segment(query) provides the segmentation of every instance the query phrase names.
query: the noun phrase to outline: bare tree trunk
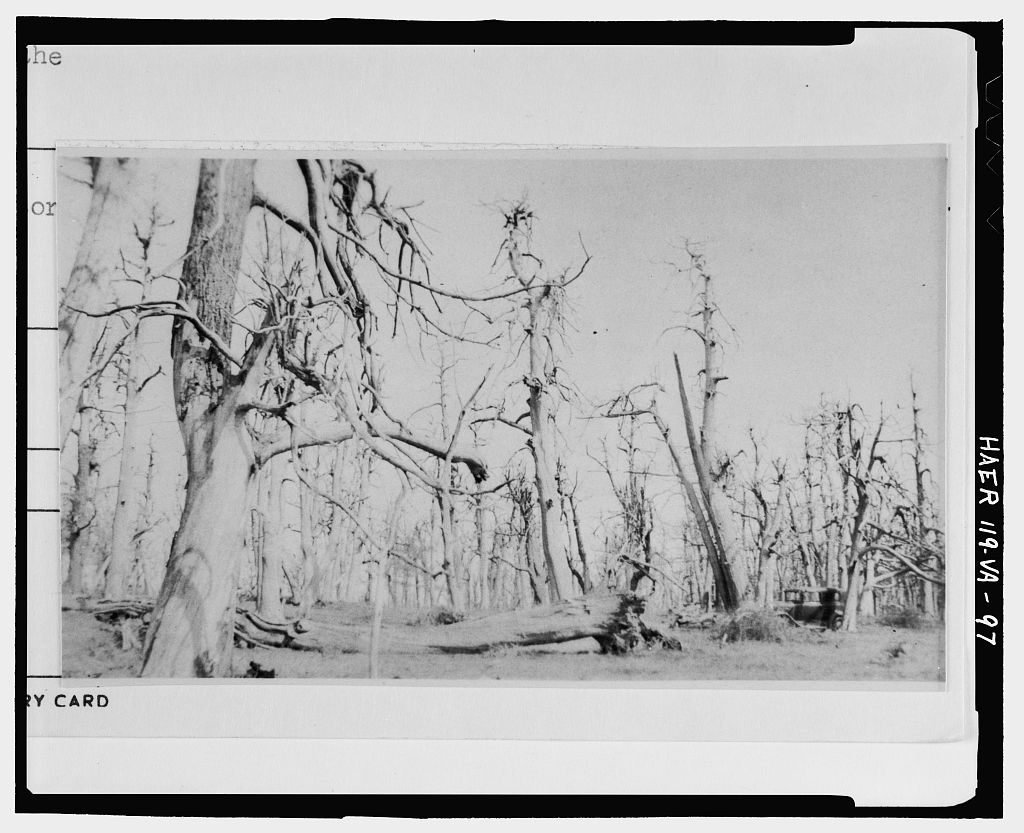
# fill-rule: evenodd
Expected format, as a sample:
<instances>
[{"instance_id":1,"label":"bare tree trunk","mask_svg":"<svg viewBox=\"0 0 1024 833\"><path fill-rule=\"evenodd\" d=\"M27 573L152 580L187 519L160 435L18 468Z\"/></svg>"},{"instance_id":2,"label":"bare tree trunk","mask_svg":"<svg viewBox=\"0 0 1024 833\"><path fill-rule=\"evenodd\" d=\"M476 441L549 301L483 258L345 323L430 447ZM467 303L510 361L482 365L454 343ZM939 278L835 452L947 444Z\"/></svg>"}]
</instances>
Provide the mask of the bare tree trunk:
<instances>
[{"instance_id":1,"label":"bare tree trunk","mask_svg":"<svg viewBox=\"0 0 1024 833\"><path fill-rule=\"evenodd\" d=\"M136 159L104 157L94 160L92 197L81 240L61 304L59 322L60 446L64 444L70 432L86 380L92 371L94 349L107 327L108 336L117 341L126 331L126 326L120 318L106 319L88 316L75 310L94 312L110 307L116 299L114 275L120 265L120 243L131 231L134 211L129 199L138 163Z\"/></svg>"},{"instance_id":2,"label":"bare tree trunk","mask_svg":"<svg viewBox=\"0 0 1024 833\"><path fill-rule=\"evenodd\" d=\"M144 517L144 525L148 535L142 537L139 543L139 563L141 567L142 582L141 595L148 597L154 597L158 591L163 577L164 562L163 558L164 550L145 543L152 538L158 525L158 514L150 497L148 509ZM157 453L151 439L149 450L144 495L149 496L155 495L156 471L156 461Z\"/></svg>"},{"instance_id":3,"label":"bare tree trunk","mask_svg":"<svg viewBox=\"0 0 1024 833\"><path fill-rule=\"evenodd\" d=\"M217 425L196 427L190 432L189 479L186 503L149 633L142 675L160 677L197 676L224 676L230 668L236 594L242 544L242 529L247 511L252 455L248 436L243 427L215 412Z\"/></svg>"},{"instance_id":4,"label":"bare tree trunk","mask_svg":"<svg viewBox=\"0 0 1024 833\"><path fill-rule=\"evenodd\" d=\"M315 497L307 486L301 482L296 485L299 493L300 535L300 543L302 555L303 572L302 585L299 603L298 618L304 618L308 616L315 602L319 585L319 568L313 533ZM306 463L304 457L310 453L308 451L299 453L300 460L295 461L295 466L302 466ZM315 470L312 476L316 476Z\"/></svg>"},{"instance_id":5,"label":"bare tree trunk","mask_svg":"<svg viewBox=\"0 0 1024 833\"><path fill-rule=\"evenodd\" d=\"M880 417L878 428L867 454L867 461L859 472L850 472L849 477L853 482L856 490L857 502L850 533L848 565L846 570L847 584L844 608L843 630L850 632L858 631L858 611L860 607L862 589L864 585L864 560L866 556L861 550L861 540L863 527L870 505L869 484L872 470L877 459L876 450L885 421ZM860 466L859 459L853 462Z\"/></svg>"},{"instance_id":6,"label":"bare tree trunk","mask_svg":"<svg viewBox=\"0 0 1024 833\"><path fill-rule=\"evenodd\" d=\"M718 385L727 378L722 372L722 348L713 319L717 307L712 296L711 275L703 268L703 258L695 262L703 283L701 314L705 356L704 371L704 398L699 447L702 467L707 477L701 478L701 487L714 519L713 527L724 559L728 564L740 601L748 594L749 576L743 556L736 548L733 519L722 486L726 473L726 466L722 464L717 472L710 471L711 462L722 460L717 444L717 411ZM674 357L681 390L682 380L678 357Z\"/></svg>"},{"instance_id":7,"label":"bare tree trunk","mask_svg":"<svg viewBox=\"0 0 1024 833\"><path fill-rule=\"evenodd\" d=\"M126 377L125 416L117 496L111 533L109 566L106 573L105 596L112 599L122 599L128 594L127 579L136 555L135 536L138 529L140 512L140 500L145 494L146 432L140 412L139 395L148 375L138 348L139 336L137 331L130 339L126 352L128 367Z\"/></svg>"},{"instance_id":8,"label":"bare tree trunk","mask_svg":"<svg viewBox=\"0 0 1024 833\"><path fill-rule=\"evenodd\" d=\"M480 608L485 609L491 608L491 565L492 555L490 550L493 545L493 538L488 548L485 526L486 514L483 495L477 495L475 499L475 511L474 515L479 563Z\"/></svg>"},{"instance_id":9,"label":"bare tree trunk","mask_svg":"<svg viewBox=\"0 0 1024 833\"><path fill-rule=\"evenodd\" d=\"M915 478L915 497L916 501L918 534L922 548L928 544L928 522L924 477L926 470L923 460L923 433L920 427L919 408L917 404L916 391L911 381L913 429L913 459ZM921 579L921 588L923 609L926 616L933 617L938 613L937 598L937 587L934 583ZM931 555L926 555L926 566L933 568L937 559Z\"/></svg>"},{"instance_id":10,"label":"bare tree trunk","mask_svg":"<svg viewBox=\"0 0 1024 833\"><path fill-rule=\"evenodd\" d=\"M702 575L701 588L701 598L700 602L702 609L706 612L710 612L712 608L712 598L714 593L715 587L713 580L713 572L710 559L705 558L704 569Z\"/></svg>"},{"instance_id":11,"label":"bare tree trunk","mask_svg":"<svg viewBox=\"0 0 1024 833\"><path fill-rule=\"evenodd\" d=\"M347 545L349 536L347 533L348 519L338 506L332 505L331 525L327 547L332 566L332 580L331 585L332 601L339 601L343 575L348 566L349 554ZM332 493L339 498L343 493L345 480L343 475L348 469L348 448L340 445L336 450L332 476ZM353 506L352 510L357 511L358 507Z\"/></svg>"},{"instance_id":12,"label":"bare tree trunk","mask_svg":"<svg viewBox=\"0 0 1024 833\"><path fill-rule=\"evenodd\" d=\"M281 622L286 620L282 603L283 555L285 547L283 534L287 516L284 507L284 487L285 463L283 457L275 457L266 466L267 480L267 512L264 519L259 576L260 580L257 591L257 612L263 619L273 622Z\"/></svg>"},{"instance_id":13,"label":"bare tree trunk","mask_svg":"<svg viewBox=\"0 0 1024 833\"><path fill-rule=\"evenodd\" d=\"M551 446L550 427L551 417L548 409L543 354L544 334L538 331L541 298L532 294L529 303L530 321L529 344L530 373L529 380L529 405L532 431L531 448L534 462L539 524L552 601L559 601L573 596L569 559L568 544L559 520L556 485L552 465L555 458Z\"/></svg>"},{"instance_id":14,"label":"bare tree trunk","mask_svg":"<svg viewBox=\"0 0 1024 833\"><path fill-rule=\"evenodd\" d=\"M455 537L452 501L448 490L444 488L438 493L438 501L442 550L442 563L450 604L453 611L462 612L466 607L464 590L461 578L462 569L461 556ZM442 472L442 483L446 483L446 474ZM446 467L442 464L442 470Z\"/></svg>"},{"instance_id":15,"label":"bare tree trunk","mask_svg":"<svg viewBox=\"0 0 1024 833\"><path fill-rule=\"evenodd\" d=\"M79 426L77 433L77 469L72 490L70 510L67 514L66 552L68 561L65 591L78 596L86 591L84 583L84 568L89 558L92 538L88 530L95 522L95 481L98 468L95 464L97 441L94 435L95 411L90 407L85 407L80 411Z\"/></svg>"},{"instance_id":16,"label":"bare tree trunk","mask_svg":"<svg viewBox=\"0 0 1024 833\"><path fill-rule=\"evenodd\" d=\"M732 514L719 481L725 477L725 468L718 472L718 481L709 469L708 459L715 449L712 439L716 430L714 405L705 400L704 415L698 442L695 432L678 356L674 355L677 383L681 401L692 458L707 515L707 525L712 535L714 560L720 562L719 570L729 585L727 596L732 597L730 601L722 600L729 609L738 606L746 595L749 584L749 576L743 556L735 545ZM705 377L710 372L721 373L720 368L712 363L710 369L705 367ZM715 387L710 394L712 400L718 395ZM705 342L714 336L707 335ZM705 397L710 396L706 388Z\"/></svg>"},{"instance_id":17,"label":"bare tree trunk","mask_svg":"<svg viewBox=\"0 0 1024 833\"><path fill-rule=\"evenodd\" d=\"M185 505L144 649L143 677L220 676L230 672L236 596L244 527L255 460L242 406L244 401L254 397L269 341L264 340L242 378L230 375L225 358L212 352L209 344L191 324L176 320L172 346L177 413L186 449L188 477ZM225 343L231 343L233 306L248 214L252 205L254 160L206 160L202 161L191 233L182 273L182 299L194 309L198 319Z\"/></svg>"},{"instance_id":18,"label":"bare tree trunk","mask_svg":"<svg viewBox=\"0 0 1024 833\"><path fill-rule=\"evenodd\" d=\"M876 613L875 598L875 558L869 554L864 560L863 571L864 569L864 586L860 596L859 611L859 615L869 616L873 617ZM926 585L930 582L924 582Z\"/></svg>"},{"instance_id":19,"label":"bare tree trunk","mask_svg":"<svg viewBox=\"0 0 1024 833\"><path fill-rule=\"evenodd\" d=\"M550 596L554 602L574 596L569 565L569 549L567 537L559 521L558 492L555 477L556 454L552 434L553 418L548 402L550 396L549 387L556 369L550 353L550 333L545 332L544 307L550 300L551 286L528 290L525 308L528 315L527 333L529 362L529 372L526 378L531 429L530 449L533 455L538 518ZM528 233L517 220L511 223L507 244L507 252L512 272L523 287L529 288L532 282L523 269L522 243Z\"/></svg>"},{"instance_id":20,"label":"bare tree trunk","mask_svg":"<svg viewBox=\"0 0 1024 833\"><path fill-rule=\"evenodd\" d=\"M586 594L593 592L593 584L586 550L581 529L577 507L574 494L570 494L568 498L572 523L577 545L577 551L579 555L584 583L583 592Z\"/></svg>"},{"instance_id":21,"label":"bare tree trunk","mask_svg":"<svg viewBox=\"0 0 1024 833\"><path fill-rule=\"evenodd\" d=\"M380 644L382 631L387 565L389 553L385 547L376 554L371 581L371 597L372 613L368 664L369 662L368 674L371 679L380 678Z\"/></svg>"},{"instance_id":22,"label":"bare tree trunk","mask_svg":"<svg viewBox=\"0 0 1024 833\"><path fill-rule=\"evenodd\" d=\"M265 543L265 531L267 512L269 508L269 499L266 495L267 491L262 476L256 483L257 496L255 501L256 505L250 511L249 543L252 551L254 580L254 595L258 611L262 584L262 572L263 554Z\"/></svg>"},{"instance_id":23,"label":"bare tree trunk","mask_svg":"<svg viewBox=\"0 0 1024 833\"><path fill-rule=\"evenodd\" d=\"M761 485L756 487L755 497L766 519L760 537L758 551L759 574L758 579L758 599L763 607L770 608L774 600L777 563L776 545L780 535L780 527L783 508L783 502L786 498L784 468L779 471L777 482L778 490L775 501L770 510L766 498L761 493Z\"/></svg>"},{"instance_id":24,"label":"bare tree trunk","mask_svg":"<svg viewBox=\"0 0 1024 833\"><path fill-rule=\"evenodd\" d=\"M154 403L145 401L143 388L162 371L158 350L162 346L161 323L153 319L142 319L126 336L122 352L126 367L124 375L125 392L124 419L118 488L111 534L109 567L106 576L105 594L108 598L117 599L127 596L129 574L139 550L136 539L141 515L141 501L147 494L147 478L152 472L152 465L147 470L149 437L152 432L148 415L155 407ZM140 289L135 295L138 301L145 301L150 293L152 278L149 262L149 251L158 227L158 211L153 208L147 225L135 223L135 238L142 255L136 267L140 273L138 281L127 282L140 284ZM122 253L126 263L131 259Z\"/></svg>"},{"instance_id":25,"label":"bare tree trunk","mask_svg":"<svg viewBox=\"0 0 1024 833\"><path fill-rule=\"evenodd\" d=\"M529 581L530 593L532 597L532 603L539 605L548 604L550 600L550 583L546 581L540 565L536 550L536 536L532 531L526 535L525 544L525 562L527 566Z\"/></svg>"},{"instance_id":26,"label":"bare tree trunk","mask_svg":"<svg viewBox=\"0 0 1024 833\"><path fill-rule=\"evenodd\" d=\"M376 556L372 586L372 614L369 653L369 678L375 679L380 677L380 649L383 624L383 610L389 559L396 538L400 506L404 501L406 490L404 486L401 494L393 503L387 519L385 531Z\"/></svg>"},{"instance_id":27,"label":"bare tree trunk","mask_svg":"<svg viewBox=\"0 0 1024 833\"><path fill-rule=\"evenodd\" d=\"M346 569L344 595L346 601L351 600L352 594L352 580L358 569L360 556L364 546L363 540L355 535L353 530L349 527L349 533L346 537L348 556L346 560ZM358 458L358 477L356 488L355 512L359 512L363 501L368 493L372 472L371 457L366 449L361 449L357 452Z\"/></svg>"},{"instance_id":28,"label":"bare tree trunk","mask_svg":"<svg viewBox=\"0 0 1024 833\"><path fill-rule=\"evenodd\" d=\"M442 564L451 607L454 612L463 612L466 608L469 588L464 585L462 554L455 536L454 506L452 501L451 488L455 483L455 469L447 460L440 460L438 469L441 488L438 492L437 497L440 514L440 524L443 555ZM441 363L439 377L439 403L441 415L442 440L446 443L450 441L448 374L455 363L447 359L442 348Z\"/></svg>"},{"instance_id":29,"label":"bare tree trunk","mask_svg":"<svg viewBox=\"0 0 1024 833\"><path fill-rule=\"evenodd\" d=\"M715 599L716 606L721 606L728 610L735 609L739 603L739 595L726 561L719 554L719 545L712 532L710 518L695 489L684 471L680 452L671 438L670 429L657 412L652 410L652 415L669 451L678 480L688 501L705 549L717 592Z\"/></svg>"}]
</instances>

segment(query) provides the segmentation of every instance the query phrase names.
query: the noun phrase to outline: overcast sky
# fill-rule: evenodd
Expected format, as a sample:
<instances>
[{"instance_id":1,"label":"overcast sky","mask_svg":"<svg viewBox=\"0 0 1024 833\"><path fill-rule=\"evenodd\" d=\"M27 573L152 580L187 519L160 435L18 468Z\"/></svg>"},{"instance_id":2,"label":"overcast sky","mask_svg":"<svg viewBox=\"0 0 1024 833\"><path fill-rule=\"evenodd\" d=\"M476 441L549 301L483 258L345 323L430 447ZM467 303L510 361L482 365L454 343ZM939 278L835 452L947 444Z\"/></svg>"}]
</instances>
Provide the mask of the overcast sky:
<instances>
[{"instance_id":1,"label":"overcast sky","mask_svg":"<svg viewBox=\"0 0 1024 833\"><path fill-rule=\"evenodd\" d=\"M526 197L535 214L533 249L553 275L581 264L584 244L592 259L584 276L568 290L575 330L568 335L567 374L590 400L597 403L634 384L654 380L671 383L672 351L679 351L688 383L695 387L703 355L698 339L677 329L695 300L689 279L671 264L687 261L680 247L686 239L700 243L716 285L718 303L735 332L727 346L720 415L725 449L743 444L749 425L766 438L773 454L794 454L801 446L799 419L813 409L821 395L859 402L874 416L883 401L890 410L909 403L909 379L913 372L926 427L936 444L940 440L943 357L946 205L945 160L941 147L854 151L737 153L601 155L510 154L353 155L372 169L394 205L420 203L414 211L432 251L431 266L434 282L475 292L497 285L505 271L490 268L504 231L496 203ZM195 190L197 159L147 163L165 213L177 221L153 259L170 261L184 248ZM384 327L381 342L389 396L405 414L435 398L436 374L401 337L389 343L390 327ZM62 179L61 276L66 279L88 203L87 188ZM258 185L281 204L301 212L303 186L292 161L262 160L257 169ZM459 389L466 395L494 358L474 348L460 370ZM579 439L585 445L605 430L579 422ZM71 160L63 162L67 172L80 171ZM446 304L461 319L465 310Z\"/></svg>"},{"instance_id":2,"label":"overcast sky","mask_svg":"<svg viewBox=\"0 0 1024 833\"><path fill-rule=\"evenodd\" d=\"M668 378L672 351L678 350L691 376L700 368L702 347L695 337L667 329L684 322L693 302L689 279L669 265L687 261L679 247L686 238L702 243L724 315L737 331L725 359L729 381L723 385L722 424L733 437L750 423L772 435L817 402L819 393L852 398L874 411L880 400L890 405L907 400L910 371L915 373L923 405L935 427L940 396L945 268L945 159L937 157L855 159L480 160L389 160L378 164L382 181L394 186L392 199L425 202L415 213L436 232L430 236L434 275L458 286L479 286L502 237L502 219L489 204L526 195L535 213L534 250L555 271L581 263L580 238L593 258L585 276L570 291L576 327L569 366L581 389L601 399L642 380Z\"/></svg>"}]
</instances>

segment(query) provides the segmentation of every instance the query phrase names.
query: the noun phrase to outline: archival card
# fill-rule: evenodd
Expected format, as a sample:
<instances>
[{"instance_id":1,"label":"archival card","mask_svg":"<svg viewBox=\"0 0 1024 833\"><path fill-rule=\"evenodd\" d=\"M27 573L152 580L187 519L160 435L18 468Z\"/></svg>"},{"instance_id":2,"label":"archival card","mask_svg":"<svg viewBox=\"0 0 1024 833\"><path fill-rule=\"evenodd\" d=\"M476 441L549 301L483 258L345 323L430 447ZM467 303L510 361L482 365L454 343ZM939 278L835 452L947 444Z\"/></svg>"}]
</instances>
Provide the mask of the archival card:
<instances>
[{"instance_id":1,"label":"archival card","mask_svg":"<svg viewBox=\"0 0 1024 833\"><path fill-rule=\"evenodd\" d=\"M184 64L178 47L59 47L61 64L32 72L32 96L53 105L30 120L40 185L32 261L29 307L40 316L29 359L40 404L30 471L42 512L29 518L29 735L41 738L463 739L556 741L969 743L972 734L966 601L968 304L968 144L973 116L969 39L951 31L871 31L844 48L533 48L525 72L519 47L260 47L190 48ZM341 81L369 63L430 87L430 107L387 72L357 91ZM259 92L239 74L255 60L273 65L274 83ZM107 88L99 81L127 61L145 71ZM336 110L292 118L306 103L344 100ZM133 84L162 77L166 95L132 93ZM227 102L235 93L258 103L260 118ZM204 101L226 103L222 110L187 106L202 82ZM123 95L139 107L111 107Z\"/></svg>"}]
</instances>

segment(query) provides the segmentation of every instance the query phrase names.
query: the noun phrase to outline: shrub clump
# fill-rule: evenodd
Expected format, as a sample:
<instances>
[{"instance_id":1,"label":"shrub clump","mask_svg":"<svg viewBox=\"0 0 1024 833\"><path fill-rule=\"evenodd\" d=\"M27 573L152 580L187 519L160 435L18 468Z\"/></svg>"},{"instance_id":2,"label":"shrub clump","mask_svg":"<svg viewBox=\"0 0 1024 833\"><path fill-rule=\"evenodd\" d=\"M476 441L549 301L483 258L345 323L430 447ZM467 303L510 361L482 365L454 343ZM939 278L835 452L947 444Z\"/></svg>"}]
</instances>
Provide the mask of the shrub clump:
<instances>
[{"instance_id":1,"label":"shrub clump","mask_svg":"<svg viewBox=\"0 0 1024 833\"><path fill-rule=\"evenodd\" d=\"M420 624L441 625L447 625L456 623L464 620L464 614L456 612L447 607L434 607L427 611L420 619Z\"/></svg>"},{"instance_id":2,"label":"shrub clump","mask_svg":"<svg viewBox=\"0 0 1024 833\"><path fill-rule=\"evenodd\" d=\"M740 609L726 622L716 629L715 636L723 642L755 641L768 642L782 642L789 634L790 624L773 610L757 608Z\"/></svg>"},{"instance_id":3,"label":"shrub clump","mask_svg":"<svg viewBox=\"0 0 1024 833\"><path fill-rule=\"evenodd\" d=\"M888 627L910 629L917 629L923 627L926 623L926 619L918 610L911 608L897 608L888 611L876 617L876 623Z\"/></svg>"}]
</instances>

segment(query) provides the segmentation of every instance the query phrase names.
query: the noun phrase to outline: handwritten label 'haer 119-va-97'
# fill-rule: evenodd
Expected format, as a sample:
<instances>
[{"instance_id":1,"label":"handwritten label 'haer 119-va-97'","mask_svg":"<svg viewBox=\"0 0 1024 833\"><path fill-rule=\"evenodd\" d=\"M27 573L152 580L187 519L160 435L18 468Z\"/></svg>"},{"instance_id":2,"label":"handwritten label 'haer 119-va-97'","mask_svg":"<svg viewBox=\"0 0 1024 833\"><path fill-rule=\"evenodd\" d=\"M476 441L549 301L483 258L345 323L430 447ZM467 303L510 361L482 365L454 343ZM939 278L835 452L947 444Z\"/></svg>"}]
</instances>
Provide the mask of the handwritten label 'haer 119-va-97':
<instances>
[{"instance_id":1,"label":"handwritten label 'haer 119-va-97'","mask_svg":"<svg viewBox=\"0 0 1024 833\"><path fill-rule=\"evenodd\" d=\"M978 489L977 530L979 537L977 544L979 554L976 581L980 583L993 583L999 586L1000 576L1000 545L998 535L1001 526L1002 512L1000 501L999 467L1001 463L1000 439L996 437L980 436L978 440ZM980 627L976 633L977 638L993 646L997 644L997 634L998 618L989 612L974 620ZM999 603L992 601L990 592L982 591L976 599L976 613L983 613L983 605ZM986 512L995 513L995 520L983 516Z\"/></svg>"},{"instance_id":2,"label":"handwritten label 'haer 119-va-97'","mask_svg":"<svg viewBox=\"0 0 1024 833\"><path fill-rule=\"evenodd\" d=\"M39 694L26 694L28 708L42 708L48 706L59 708L106 708L109 704L109 697L104 694L82 694L62 692L55 695Z\"/></svg>"}]
</instances>

